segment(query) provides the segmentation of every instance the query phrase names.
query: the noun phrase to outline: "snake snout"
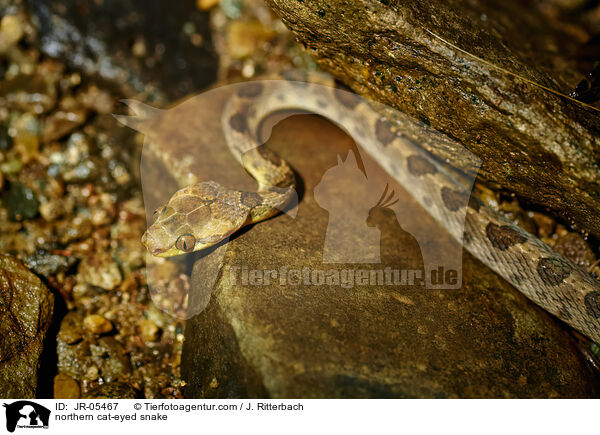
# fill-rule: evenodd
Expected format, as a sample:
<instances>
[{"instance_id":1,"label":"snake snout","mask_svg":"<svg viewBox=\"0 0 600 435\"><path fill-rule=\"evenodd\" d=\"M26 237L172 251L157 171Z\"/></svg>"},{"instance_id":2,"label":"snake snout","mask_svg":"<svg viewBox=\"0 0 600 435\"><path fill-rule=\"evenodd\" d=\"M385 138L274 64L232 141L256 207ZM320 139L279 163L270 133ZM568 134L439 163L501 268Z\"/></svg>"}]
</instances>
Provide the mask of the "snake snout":
<instances>
[{"instance_id":1,"label":"snake snout","mask_svg":"<svg viewBox=\"0 0 600 435\"><path fill-rule=\"evenodd\" d=\"M146 248L152 255L157 255L164 251L158 244L157 241L149 231L146 231L143 235L141 241L142 243Z\"/></svg>"}]
</instances>

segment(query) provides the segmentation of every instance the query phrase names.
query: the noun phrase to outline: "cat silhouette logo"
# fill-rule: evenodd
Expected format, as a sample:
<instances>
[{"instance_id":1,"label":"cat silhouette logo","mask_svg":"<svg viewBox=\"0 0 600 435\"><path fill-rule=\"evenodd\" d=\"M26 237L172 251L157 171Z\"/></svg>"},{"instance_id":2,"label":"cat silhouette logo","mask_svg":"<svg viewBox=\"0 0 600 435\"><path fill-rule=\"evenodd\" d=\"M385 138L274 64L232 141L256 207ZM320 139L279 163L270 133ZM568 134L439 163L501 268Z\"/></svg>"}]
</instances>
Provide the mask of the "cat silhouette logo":
<instances>
[{"instance_id":1,"label":"cat silhouette logo","mask_svg":"<svg viewBox=\"0 0 600 435\"><path fill-rule=\"evenodd\" d=\"M9 432L14 432L16 428L26 428L30 429L37 428L42 428L47 429L49 426L49 420L51 411L43 406L31 401L22 400L8 404L4 404L6 417L6 427Z\"/></svg>"}]
</instances>

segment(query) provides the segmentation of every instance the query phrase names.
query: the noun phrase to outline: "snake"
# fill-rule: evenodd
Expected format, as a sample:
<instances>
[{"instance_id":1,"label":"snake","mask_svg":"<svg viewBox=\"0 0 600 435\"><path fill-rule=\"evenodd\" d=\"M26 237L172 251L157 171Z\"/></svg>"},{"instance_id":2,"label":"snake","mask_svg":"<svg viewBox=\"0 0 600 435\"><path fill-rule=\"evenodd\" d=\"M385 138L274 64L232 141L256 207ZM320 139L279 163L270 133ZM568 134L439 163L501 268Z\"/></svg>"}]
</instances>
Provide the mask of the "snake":
<instances>
[{"instance_id":1,"label":"snake","mask_svg":"<svg viewBox=\"0 0 600 435\"><path fill-rule=\"evenodd\" d=\"M402 131L414 129L414 122L407 118L402 121L391 122L366 99L348 98L351 93L334 86L331 80L320 74L305 74L300 81L278 76L279 80L249 81L230 96L222 111L221 125L226 144L235 160L256 180L258 187L252 191L231 189L214 181L186 183L163 205L154 211L153 222L142 236L142 242L152 255L162 257L176 256L206 249L219 243L246 226L269 219L287 208L296 198L294 171L285 160L261 143L259 131L262 121L275 112L298 110L323 116L343 129L440 224L475 257L511 284L537 305L565 322L595 342L600 342L600 282L589 273L555 251L549 246L471 194L471 189L457 173L436 158L415 140L410 140ZM120 121L131 126L130 117L118 116ZM128 99L126 103L135 110L136 104Z\"/></svg>"}]
</instances>

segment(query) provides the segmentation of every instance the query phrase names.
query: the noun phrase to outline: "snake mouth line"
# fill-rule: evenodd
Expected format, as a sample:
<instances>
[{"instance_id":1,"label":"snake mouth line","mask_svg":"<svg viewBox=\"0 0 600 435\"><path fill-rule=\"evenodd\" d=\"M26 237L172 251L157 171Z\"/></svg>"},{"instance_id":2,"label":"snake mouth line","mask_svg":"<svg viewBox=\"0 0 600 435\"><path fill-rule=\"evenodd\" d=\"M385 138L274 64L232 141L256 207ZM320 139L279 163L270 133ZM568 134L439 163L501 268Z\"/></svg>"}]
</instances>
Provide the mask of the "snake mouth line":
<instances>
[{"instance_id":1,"label":"snake mouth line","mask_svg":"<svg viewBox=\"0 0 600 435\"><path fill-rule=\"evenodd\" d=\"M156 246L156 240L148 230L142 235L141 241L144 246L151 254L155 256L159 256L163 255L166 250Z\"/></svg>"}]
</instances>

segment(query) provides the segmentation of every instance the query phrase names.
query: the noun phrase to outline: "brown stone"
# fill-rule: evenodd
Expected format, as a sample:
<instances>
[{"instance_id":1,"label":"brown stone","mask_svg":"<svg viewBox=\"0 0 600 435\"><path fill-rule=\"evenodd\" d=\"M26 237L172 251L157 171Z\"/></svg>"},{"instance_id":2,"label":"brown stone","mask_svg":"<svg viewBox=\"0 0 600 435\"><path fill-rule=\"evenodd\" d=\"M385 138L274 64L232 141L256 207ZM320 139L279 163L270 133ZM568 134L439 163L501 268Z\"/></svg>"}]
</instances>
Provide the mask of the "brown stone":
<instances>
[{"instance_id":1,"label":"brown stone","mask_svg":"<svg viewBox=\"0 0 600 435\"><path fill-rule=\"evenodd\" d=\"M251 269L275 268L284 265L291 269L305 267L323 268L322 251L329 214L315 203L313 191L325 171L335 165L338 154L344 156L354 146L351 140L325 120L310 115L284 121L275 128L268 145L291 164L303 182L304 190L296 219L283 215L253 226L229 242L223 271L211 295L190 293L190 305L210 299L206 309L186 324L182 371L187 397L597 397L599 392L592 373L579 356L575 342L559 323L467 253L463 257L463 286L458 290L426 290L422 287L358 286L354 288L268 285L252 286L233 284L226 271L227 266L243 265ZM394 264L402 258L416 267L423 262L408 237L390 233L381 222L382 261ZM197 161L195 169L211 178L212 170L238 184L244 173L224 159L224 167ZM424 225L433 225L424 212L397 184L389 184L402 204ZM199 258L192 276L192 287L202 280L202 262ZM373 168L375 164L363 155L366 167ZM384 177L380 169L373 178ZM342 266L328 263L327 268Z\"/></svg>"},{"instance_id":2,"label":"brown stone","mask_svg":"<svg viewBox=\"0 0 600 435\"><path fill-rule=\"evenodd\" d=\"M43 343L52 317L54 297L38 277L25 268L18 260L8 255L0 254L0 338L0 398L35 398L38 385L38 371L40 364L40 356L43 349Z\"/></svg>"},{"instance_id":3,"label":"brown stone","mask_svg":"<svg viewBox=\"0 0 600 435\"><path fill-rule=\"evenodd\" d=\"M72 378L68 376L62 374L58 374L54 379L54 399L76 399L80 398L80 390L79 383Z\"/></svg>"}]
</instances>

